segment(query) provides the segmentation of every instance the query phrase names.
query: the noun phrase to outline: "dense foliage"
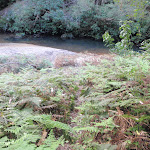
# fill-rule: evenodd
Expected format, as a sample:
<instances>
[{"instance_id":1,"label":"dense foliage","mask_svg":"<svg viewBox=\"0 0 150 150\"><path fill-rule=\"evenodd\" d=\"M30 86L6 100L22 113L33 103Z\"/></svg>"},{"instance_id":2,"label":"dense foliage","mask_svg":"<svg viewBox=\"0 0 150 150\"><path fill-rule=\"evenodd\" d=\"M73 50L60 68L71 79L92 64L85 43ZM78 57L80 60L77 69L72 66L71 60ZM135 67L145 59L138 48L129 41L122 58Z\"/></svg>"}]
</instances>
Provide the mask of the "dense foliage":
<instances>
[{"instance_id":1,"label":"dense foliage","mask_svg":"<svg viewBox=\"0 0 150 150\"><path fill-rule=\"evenodd\" d=\"M150 72L150 45L149 40L142 42L142 48L146 51L141 54L139 53L129 53L126 51L131 50L130 37L131 31L129 21L125 21L120 28L120 36L122 39L119 43L113 44L114 38L113 40L107 31L103 36L104 40L111 49L120 54L124 53L124 57L119 56L115 56L114 59L106 60L101 61L98 66L93 66L89 64L85 67L53 69L51 63L46 60L34 59L34 57L17 56L11 57L0 57L0 109L1 113L0 118L0 149L29 149L33 150L48 149L54 150L59 149L63 149L67 146L70 149L85 150L97 150L101 149L120 150L134 149L139 150L148 150L150 145L150 103L149 99L150 95L150 77L148 73Z\"/></svg>"},{"instance_id":2,"label":"dense foliage","mask_svg":"<svg viewBox=\"0 0 150 150\"><path fill-rule=\"evenodd\" d=\"M35 69L34 67L27 62L34 62L34 58L16 57L16 59L12 58L0 57L0 64L1 72L0 79L0 149L11 149L20 150L29 149L33 150L48 149L54 150L58 148L62 149L66 147L70 149L85 150L114 149L123 150L127 149L148 150L150 143L150 103L149 99L150 93L150 78L149 74L150 68L150 56L148 52L144 52L146 53L122 57L116 56L113 61L102 61L99 66L93 66L89 65L85 67L75 68L67 68L57 69L49 68L48 61L44 66L43 62L39 62L40 67ZM24 64L24 66L18 66L18 70L16 64Z\"/></svg>"},{"instance_id":3,"label":"dense foliage","mask_svg":"<svg viewBox=\"0 0 150 150\"><path fill-rule=\"evenodd\" d=\"M12 3L16 1L17 0L1 0L0 3L0 10L1 10L6 7Z\"/></svg>"},{"instance_id":4,"label":"dense foliage","mask_svg":"<svg viewBox=\"0 0 150 150\"><path fill-rule=\"evenodd\" d=\"M27 34L60 34L58 35L66 34L66 36L71 33L73 35L70 37L76 36L87 37L91 37L97 39L101 39L105 31L109 30L110 34L116 39L118 39L119 31L118 29L120 20L124 21L129 19L133 21L132 30L132 40L134 43L138 43L150 37L150 20L149 1L144 0L140 1L141 0L132 1L124 0L126 1L113 0L115 1L109 0L105 1L101 2L102 1L97 2L93 0L66 0L68 1L60 0L55 1L51 0L23 0L20 2L18 2L13 5L4 18L1 22L1 27L7 31L22 33ZM5 18L5 23L3 22Z\"/></svg>"},{"instance_id":5,"label":"dense foliage","mask_svg":"<svg viewBox=\"0 0 150 150\"><path fill-rule=\"evenodd\" d=\"M13 150L60 150L64 149L83 150L133 150L150 150L150 52L149 27L148 12L144 9L147 4L144 0L125 1L115 0L115 3L102 4L101 1L84 0L84 2L79 0L75 3L75 1L31 0L24 0L13 5L11 9L5 17L0 20L0 28L9 31L23 34L55 34L72 33L77 36L84 36L93 37L99 39L104 32L103 39L112 52L119 54L123 54L123 56L114 55L114 58L107 60L101 60L97 66L90 65L78 67L69 67L57 69L52 68L52 64L47 60L37 59L31 56L20 55L11 57L0 57L0 149ZM143 41L141 46L145 51L142 53L132 52L132 43L135 39ZM120 37L120 41L116 43L111 36ZM135 6L135 2L140 2L140 7ZM133 21L127 21L128 17ZM117 18L122 19L121 23ZM118 31L119 22L121 24ZM141 33L145 35L136 35ZM109 12L110 8L113 11ZM127 12L124 10L129 9Z\"/></svg>"}]
</instances>

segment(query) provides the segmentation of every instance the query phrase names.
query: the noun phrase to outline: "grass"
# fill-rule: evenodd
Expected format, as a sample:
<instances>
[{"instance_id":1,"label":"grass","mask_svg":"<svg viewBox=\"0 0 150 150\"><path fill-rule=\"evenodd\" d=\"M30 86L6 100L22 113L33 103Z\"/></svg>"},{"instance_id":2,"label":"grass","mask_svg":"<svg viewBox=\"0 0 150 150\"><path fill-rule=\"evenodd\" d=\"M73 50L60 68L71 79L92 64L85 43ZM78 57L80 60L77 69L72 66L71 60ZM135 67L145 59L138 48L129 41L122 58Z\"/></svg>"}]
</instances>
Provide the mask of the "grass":
<instances>
[{"instance_id":1,"label":"grass","mask_svg":"<svg viewBox=\"0 0 150 150\"><path fill-rule=\"evenodd\" d=\"M150 143L150 74L150 55L145 53L146 54L140 54L121 57L122 56L115 56L114 61L108 60L102 60L100 64L96 66L87 64L87 66L77 67L71 67L55 69L50 67L50 62L43 61L34 63L34 59L26 58L0 58L0 71L1 69L0 82L0 149L17 149L21 150L28 149L65 149L90 150L103 149L114 150L112 149L123 150L133 149L140 150L148 150ZM14 59L19 65L13 66L10 62L14 62Z\"/></svg>"}]
</instances>

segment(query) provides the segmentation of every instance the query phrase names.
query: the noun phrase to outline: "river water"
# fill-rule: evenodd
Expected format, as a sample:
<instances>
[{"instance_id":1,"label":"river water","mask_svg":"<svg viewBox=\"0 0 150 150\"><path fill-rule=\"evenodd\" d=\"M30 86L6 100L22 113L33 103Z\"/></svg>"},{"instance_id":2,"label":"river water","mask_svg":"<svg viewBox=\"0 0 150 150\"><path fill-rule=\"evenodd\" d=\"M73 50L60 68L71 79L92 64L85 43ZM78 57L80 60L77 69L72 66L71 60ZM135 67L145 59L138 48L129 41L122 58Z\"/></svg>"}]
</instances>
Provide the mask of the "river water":
<instances>
[{"instance_id":1,"label":"river water","mask_svg":"<svg viewBox=\"0 0 150 150\"><path fill-rule=\"evenodd\" d=\"M29 37L21 39L15 39L12 34L0 34L0 43L24 43L37 45L42 46L50 47L59 49L63 49L75 52L87 52L101 54L108 54L109 52L108 48L104 46L104 43L99 41L95 41L90 39L68 39L64 40L57 36L48 36L36 38L34 37Z\"/></svg>"}]
</instances>

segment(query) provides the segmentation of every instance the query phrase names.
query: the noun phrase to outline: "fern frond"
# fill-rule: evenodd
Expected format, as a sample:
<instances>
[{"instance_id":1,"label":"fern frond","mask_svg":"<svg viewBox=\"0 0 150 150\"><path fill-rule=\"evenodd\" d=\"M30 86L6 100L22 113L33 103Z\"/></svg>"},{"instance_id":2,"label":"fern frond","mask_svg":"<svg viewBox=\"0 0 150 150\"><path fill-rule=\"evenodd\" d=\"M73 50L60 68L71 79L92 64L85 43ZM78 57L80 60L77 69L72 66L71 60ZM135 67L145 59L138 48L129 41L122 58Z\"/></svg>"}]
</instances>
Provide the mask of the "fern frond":
<instances>
[{"instance_id":1,"label":"fern frond","mask_svg":"<svg viewBox=\"0 0 150 150\"><path fill-rule=\"evenodd\" d=\"M51 130L48 137L47 138L44 142L44 145L42 145L36 149L39 150L44 150L42 149L47 150L56 150L61 144L63 147L64 143L64 139L62 135L60 138L56 139L54 135L53 130Z\"/></svg>"},{"instance_id":2,"label":"fern frond","mask_svg":"<svg viewBox=\"0 0 150 150\"><path fill-rule=\"evenodd\" d=\"M97 127L88 126L86 127L76 127L72 128L77 132L82 131L88 131L92 133L93 132L97 133L99 130Z\"/></svg>"},{"instance_id":3,"label":"fern frond","mask_svg":"<svg viewBox=\"0 0 150 150\"><path fill-rule=\"evenodd\" d=\"M110 129L111 130L116 127L120 127L116 125L115 124L113 120L113 117L109 117L108 119L104 120L100 123L94 123L95 125L93 126L100 127L104 127L105 129L105 127Z\"/></svg>"},{"instance_id":4,"label":"fern frond","mask_svg":"<svg viewBox=\"0 0 150 150\"><path fill-rule=\"evenodd\" d=\"M47 128L50 129L56 128L65 130L66 131L71 131L72 130L70 126L66 124L62 123L58 121L54 121L51 119L51 115L47 115L43 114L44 115L40 115L34 116L30 118L29 119L33 120L42 124Z\"/></svg>"}]
</instances>

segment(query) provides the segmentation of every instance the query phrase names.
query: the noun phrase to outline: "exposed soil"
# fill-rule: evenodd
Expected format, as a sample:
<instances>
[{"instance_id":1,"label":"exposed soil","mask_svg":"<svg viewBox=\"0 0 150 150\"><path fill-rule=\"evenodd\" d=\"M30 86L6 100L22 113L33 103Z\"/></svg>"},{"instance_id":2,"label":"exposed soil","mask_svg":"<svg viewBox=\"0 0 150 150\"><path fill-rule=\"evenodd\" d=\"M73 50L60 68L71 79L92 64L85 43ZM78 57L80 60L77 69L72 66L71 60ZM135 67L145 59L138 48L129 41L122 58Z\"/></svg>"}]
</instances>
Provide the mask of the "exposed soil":
<instances>
[{"instance_id":1,"label":"exposed soil","mask_svg":"<svg viewBox=\"0 0 150 150\"><path fill-rule=\"evenodd\" d=\"M114 56L114 55L109 54L105 54L101 55L87 53L85 54L81 53L77 53L66 50L61 49L57 49L48 47L40 46L30 44L12 43L0 43L0 56L12 57L16 55L31 56L33 56L37 58L38 59L47 59L52 63L55 68L57 68L65 66L83 66L87 64L85 63L90 63L96 65L100 63L102 59L106 59L112 61Z\"/></svg>"}]
</instances>

